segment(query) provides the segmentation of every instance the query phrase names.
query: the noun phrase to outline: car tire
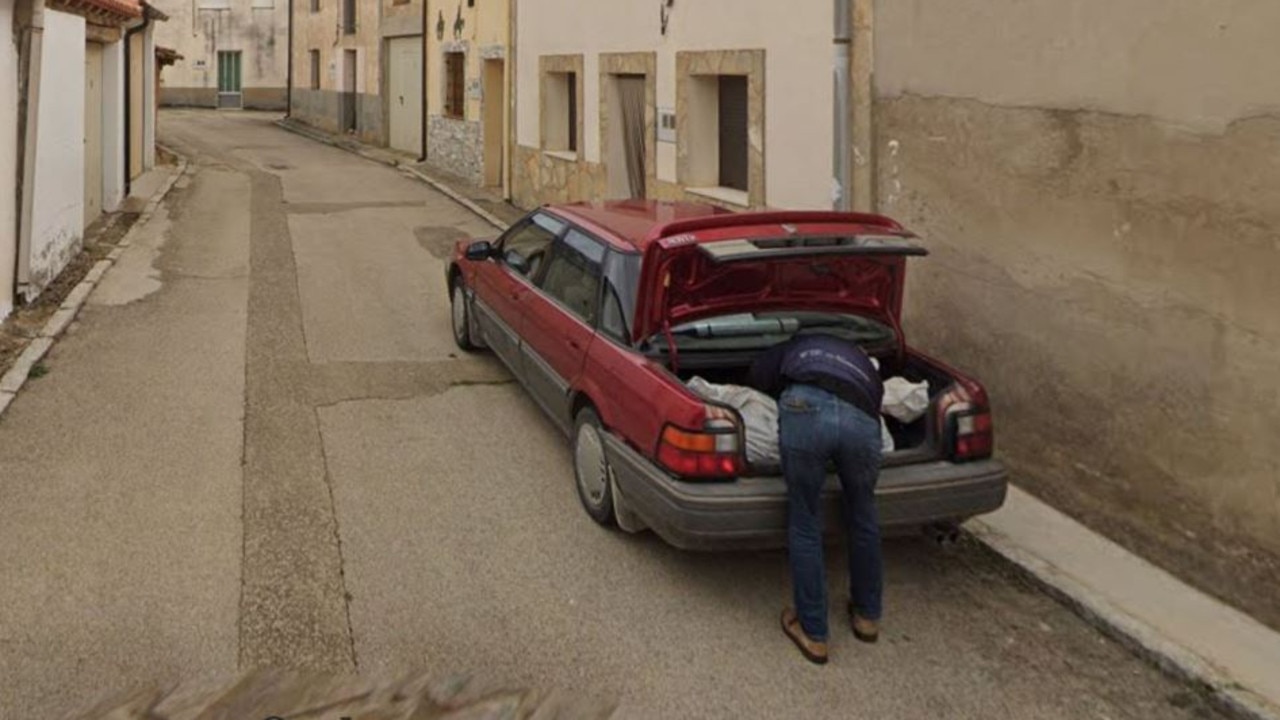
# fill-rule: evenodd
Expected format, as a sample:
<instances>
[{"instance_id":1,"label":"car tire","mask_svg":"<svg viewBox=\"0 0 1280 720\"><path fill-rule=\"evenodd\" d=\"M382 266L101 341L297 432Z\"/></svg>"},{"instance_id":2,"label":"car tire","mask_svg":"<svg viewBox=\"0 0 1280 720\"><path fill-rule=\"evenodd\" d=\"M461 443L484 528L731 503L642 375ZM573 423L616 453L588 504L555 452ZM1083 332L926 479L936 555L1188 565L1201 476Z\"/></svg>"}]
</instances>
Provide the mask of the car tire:
<instances>
[{"instance_id":1,"label":"car tire","mask_svg":"<svg viewBox=\"0 0 1280 720\"><path fill-rule=\"evenodd\" d=\"M472 337L471 318L471 311L466 299L466 288L460 276L455 280L451 293L451 322L453 335L455 342L460 349L466 352L473 352L479 348Z\"/></svg>"},{"instance_id":2,"label":"car tire","mask_svg":"<svg viewBox=\"0 0 1280 720\"><path fill-rule=\"evenodd\" d=\"M573 440L573 455L575 482L580 500L586 512L597 523L606 527L615 525L614 504L612 486L612 474L604 448L603 429L598 416L594 409L587 407L578 412L575 421Z\"/></svg>"}]
</instances>

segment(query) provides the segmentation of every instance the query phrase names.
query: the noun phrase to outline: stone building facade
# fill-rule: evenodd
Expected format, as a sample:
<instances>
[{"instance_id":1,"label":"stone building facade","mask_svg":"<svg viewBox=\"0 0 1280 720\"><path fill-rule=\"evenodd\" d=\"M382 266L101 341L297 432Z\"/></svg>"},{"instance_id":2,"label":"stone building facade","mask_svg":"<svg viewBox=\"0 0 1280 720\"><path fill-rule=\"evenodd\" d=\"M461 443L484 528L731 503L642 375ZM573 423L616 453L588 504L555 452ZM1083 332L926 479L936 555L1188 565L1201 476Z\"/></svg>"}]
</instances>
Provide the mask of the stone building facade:
<instances>
[{"instance_id":1,"label":"stone building facade","mask_svg":"<svg viewBox=\"0 0 1280 720\"><path fill-rule=\"evenodd\" d=\"M333 133L347 134L365 142L382 145L387 143L384 101L382 91L382 4L377 0L293 0L293 72L289 112L290 118Z\"/></svg>"},{"instance_id":2,"label":"stone building facade","mask_svg":"<svg viewBox=\"0 0 1280 720\"><path fill-rule=\"evenodd\" d=\"M517 118L513 198L522 206L577 199L635 197L709 202L739 209L769 205L814 208L830 206L831 111L831 7L817 4L787 4L717 0L660 8L643 0L587 4L564 0L516 4Z\"/></svg>"},{"instance_id":3,"label":"stone building facade","mask_svg":"<svg viewBox=\"0 0 1280 720\"><path fill-rule=\"evenodd\" d=\"M157 0L153 3L170 17L170 21L157 28L157 43L177 51L184 59L165 73L160 95L161 104L167 106L218 107L242 107L248 109L282 110L286 107L288 51L288 0Z\"/></svg>"},{"instance_id":4,"label":"stone building facade","mask_svg":"<svg viewBox=\"0 0 1280 720\"><path fill-rule=\"evenodd\" d=\"M510 126L509 95L508 89L511 78L508 60L510 18L507 0L472 3L461 0L428 0L427 62L428 66L428 137L427 160L434 166L477 185L504 187L508 164L505 148Z\"/></svg>"}]
</instances>

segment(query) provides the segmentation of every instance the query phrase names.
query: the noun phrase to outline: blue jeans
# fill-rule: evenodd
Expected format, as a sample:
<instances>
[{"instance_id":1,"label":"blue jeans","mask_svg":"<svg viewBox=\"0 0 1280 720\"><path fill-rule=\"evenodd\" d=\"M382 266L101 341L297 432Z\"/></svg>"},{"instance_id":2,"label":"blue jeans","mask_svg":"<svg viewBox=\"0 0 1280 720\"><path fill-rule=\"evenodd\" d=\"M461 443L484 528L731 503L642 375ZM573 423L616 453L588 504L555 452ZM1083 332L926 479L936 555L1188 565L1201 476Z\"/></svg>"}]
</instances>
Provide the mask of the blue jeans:
<instances>
[{"instance_id":1,"label":"blue jeans","mask_svg":"<svg viewBox=\"0 0 1280 720\"><path fill-rule=\"evenodd\" d=\"M822 389L805 385L792 385L783 392L779 404L779 421L781 460L788 491L788 541L794 600L797 615L807 636L824 642L829 636L827 589L823 551L823 514L822 493L829 463L834 465L842 486L841 503L849 565L850 595L856 614L869 620L880 620L883 570L878 516L874 495L882 453L880 426L878 420Z\"/></svg>"}]
</instances>

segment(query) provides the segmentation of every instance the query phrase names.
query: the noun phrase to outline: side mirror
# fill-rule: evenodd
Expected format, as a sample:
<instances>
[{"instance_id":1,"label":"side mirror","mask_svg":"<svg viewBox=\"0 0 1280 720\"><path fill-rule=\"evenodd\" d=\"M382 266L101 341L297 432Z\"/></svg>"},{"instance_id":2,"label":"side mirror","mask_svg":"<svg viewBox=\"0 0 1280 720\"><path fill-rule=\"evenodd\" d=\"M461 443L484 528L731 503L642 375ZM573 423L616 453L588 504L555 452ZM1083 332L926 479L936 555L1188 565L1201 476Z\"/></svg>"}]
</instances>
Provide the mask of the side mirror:
<instances>
[{"instance_id":1,"label":"side mirror","mask_svg":"<svg viewBox=\"0 0 1280 720\"><path fill-rule=\"evenodd\" d=\"M494 249L492 245L489 241L479 241L471 244L466 248L465 254L465 258L470 261L485 261L494 256Z\"/></svg>"}]
</instances>

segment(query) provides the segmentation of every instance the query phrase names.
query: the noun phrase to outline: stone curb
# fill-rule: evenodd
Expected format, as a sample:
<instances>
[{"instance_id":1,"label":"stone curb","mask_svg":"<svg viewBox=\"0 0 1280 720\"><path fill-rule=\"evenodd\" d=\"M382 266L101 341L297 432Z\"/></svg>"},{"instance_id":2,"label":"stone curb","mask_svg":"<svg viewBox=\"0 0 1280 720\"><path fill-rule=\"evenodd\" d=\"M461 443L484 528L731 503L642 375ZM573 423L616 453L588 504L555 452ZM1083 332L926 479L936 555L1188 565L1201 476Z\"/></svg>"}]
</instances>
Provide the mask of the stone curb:
<instances>
[{"instance_id":1,"label":"stone curb","mask_svg":"<svg viewBox=\"0 0 1280 720\"><path fill-rule=\"evenodd\" d=\"M1241 685L1201 656L1170 639L1090 588L1061 572L1051 563L1028 551L979 519L972 519L963 526L965 532L1008 562L1027 580L1099 630L1162 671L1180 680L1204 688L1213 704L1230 716L1244 720L1280 720L1280 709Z\"/></svg>"},{"instance_id":2,"label":"stone curb","mask_svg":"<svg viewBox=\"0 0 1280 720\"><path fill-rule=\"evenodd\" d=\"M24 350L7 373L0 380L0 418L9 406L28 379L32 369L43 358L78 315L89 296L105 274L131 243L131 237L149 222L159 204L168 194L177 180L185 174L188 168L188 161L181 155L166 147L164 149L178 159L177 168L148 202L131 228L106 258L97 262L80 282L67 296L59 308L46 322L39 334Z\"/></svg>"},{"instance_id":3,"label":"stone curb","mask_svg":"<svg viewBox=\"0 0 1280 720\"><path fill-rule=\"evenodd\" d=\"M1198 655L1169 640L1149 626L1080 584L1061 574L1050 564L1023 549L979 520L972 520L963 527L966 532L1008 562L1041 590L1157 668L1183 681L1205 688L1215 705L1232 716L1244 720L1280 720L1280 712L1264 700L1240 686ZM356 146L338 141L325 133L283 119L276 122L279 127L302 136L399 169L436 189L500 230L506 230L509 226L450 187L425 175L409 165L376 155Z\"/></svg>"},{"instance_id":4,"label":"stone curb","mask_svg":"<svg viewBox=\"0 0 1280 720\"><path fill-rule=\"evenodd\" d=\"M352 153L369 160L398 169L440 192L501 231L508 229L509 225L484 209L449 186L434 179L415 169L409 164L370 151L354 143L344 143L328 134L286 119L276 120L276 125L285 130L327 145Z\"/></svg>"}]
</instances>

